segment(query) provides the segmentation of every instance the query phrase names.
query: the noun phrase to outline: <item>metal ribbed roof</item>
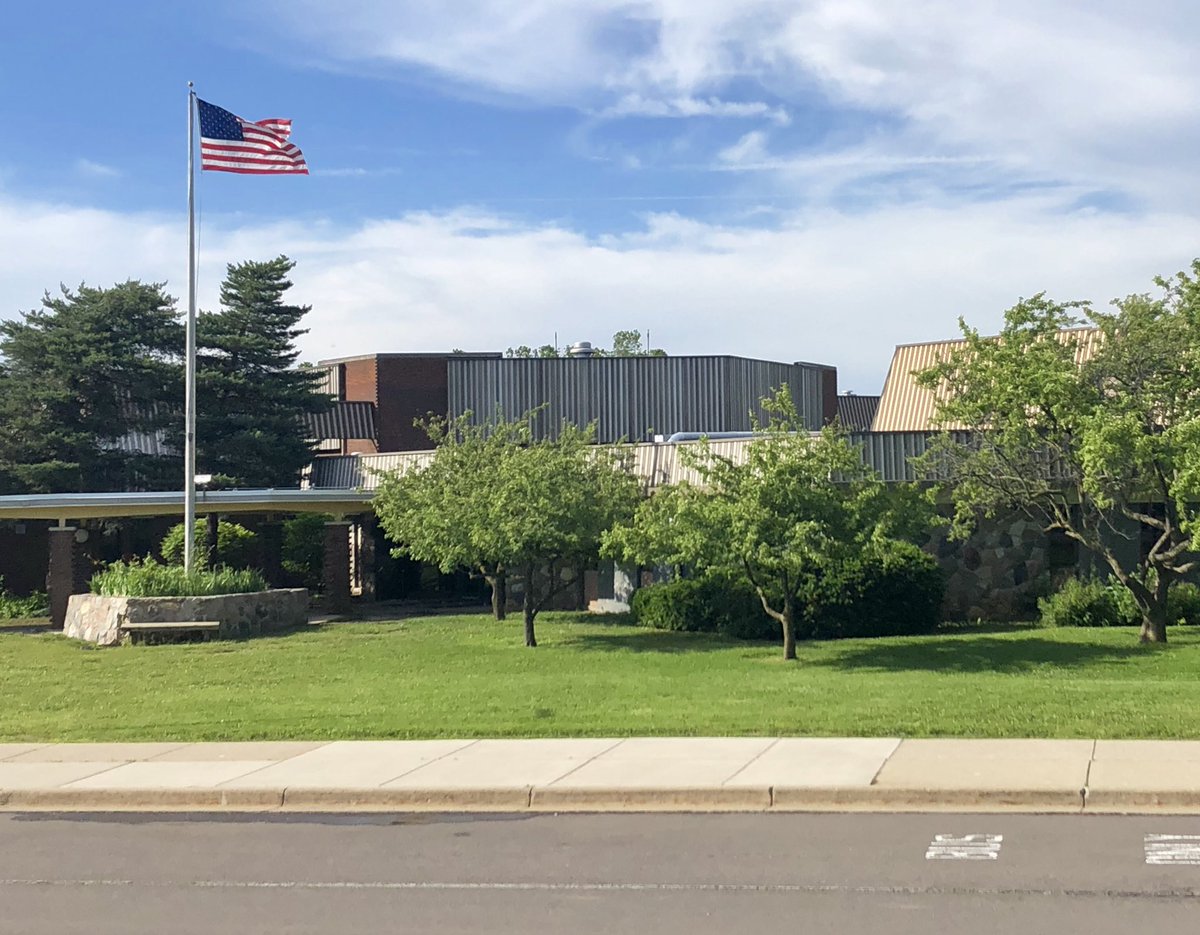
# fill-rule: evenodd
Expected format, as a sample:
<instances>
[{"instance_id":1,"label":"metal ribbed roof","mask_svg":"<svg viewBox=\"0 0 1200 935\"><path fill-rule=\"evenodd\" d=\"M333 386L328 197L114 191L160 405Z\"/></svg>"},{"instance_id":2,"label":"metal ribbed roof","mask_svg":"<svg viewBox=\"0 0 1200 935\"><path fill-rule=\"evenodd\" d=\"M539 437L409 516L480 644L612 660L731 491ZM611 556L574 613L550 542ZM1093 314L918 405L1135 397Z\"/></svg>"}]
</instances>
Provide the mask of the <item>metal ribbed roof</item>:
<instances>
[{"instance_id":1,"label":"metal ribbed roof","mask_svg":"<svg viewBox=\"0 0 1200 935\"><path fill-rule=\"evenodd\" d=\"M841 426L848 431L855 432L864 432L870 429L880 402L881 397L877 395L868 395L846 394L837 396L837 417Z\"/></svg>"},{"instance_id":2,"label":"metal ribbed roof","mask_svg":"<svg viewBox=\"0 0 1200 935\"><path fill-rule=\"evenodd\" d=\"M897 346L870 430L876 432L923 432L933 430L936 410L939 397L937 392L918 386L914 374L946 360L955 351L964 347L966 342L960 339L945 341ZM1063 329L1058 334L1060 341L1076 341L1076 364L1080 365L1093 356L1102 338L1098 329L1092 328ZM962 430L963 426L955 424L944 427L950 430Z\"/></svg>"},{"instance_id":3,"label":"metal ribbed roof","mask_svg":"<svg viewBox=\"0 0 1200 935\"><path fill-rule=\"evenodd\" d=\"M341 440L373 440L377 439L375 403L367 401L337 401L326 412L305 414L305 421L310 437L320 440L336 439Z\"/></svg>"}]
</instances>

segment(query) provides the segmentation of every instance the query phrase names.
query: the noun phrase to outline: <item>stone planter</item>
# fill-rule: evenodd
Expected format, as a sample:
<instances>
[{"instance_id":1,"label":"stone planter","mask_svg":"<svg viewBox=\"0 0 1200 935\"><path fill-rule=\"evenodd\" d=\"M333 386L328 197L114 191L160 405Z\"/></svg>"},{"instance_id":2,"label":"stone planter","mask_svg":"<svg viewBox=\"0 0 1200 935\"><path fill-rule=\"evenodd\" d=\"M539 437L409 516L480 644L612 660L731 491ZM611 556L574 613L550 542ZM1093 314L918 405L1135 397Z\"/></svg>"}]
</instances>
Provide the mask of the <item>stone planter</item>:
<instances>
[{"instance_id":1,"label":"stone planter","mask_svg":"<svg viewBox=\"0 0 1200 935\"><path fill-rule=\"evenodd\" d=\"M113 597L90 594L73 594L68 601L64 631L67 636L105 646L118 644L122 637L121 626L125 623L151 623L175 621L219 621L218 637L223 639L244 638L307 624L308 615L308 593L306 589L278 589L259 592L195 597Z\"/></svg>"}]
</instances>

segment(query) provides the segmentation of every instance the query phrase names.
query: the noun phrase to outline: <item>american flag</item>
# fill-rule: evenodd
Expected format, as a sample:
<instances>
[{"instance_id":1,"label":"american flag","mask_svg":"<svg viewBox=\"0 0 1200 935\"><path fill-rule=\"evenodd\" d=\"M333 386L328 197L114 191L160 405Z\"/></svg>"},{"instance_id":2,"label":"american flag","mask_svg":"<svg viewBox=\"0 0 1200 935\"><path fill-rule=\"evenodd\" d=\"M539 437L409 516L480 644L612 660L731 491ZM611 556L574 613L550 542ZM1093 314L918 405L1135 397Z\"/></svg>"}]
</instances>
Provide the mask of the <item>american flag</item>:
<instances>
[{"instance_id":1,"label":"american flag","mask_svg":"<svg viewBox=\"0 0 1200 935\"><path fill-rule=\"evenodd\" d=\"M283 119L268 119L255 122L246 121L230 112L197 98L199 113L201 144L201 170L207 170L250 174L309 173L301 150L287 140L291 132L291 121Z\"/></svg>"}]
</instances>

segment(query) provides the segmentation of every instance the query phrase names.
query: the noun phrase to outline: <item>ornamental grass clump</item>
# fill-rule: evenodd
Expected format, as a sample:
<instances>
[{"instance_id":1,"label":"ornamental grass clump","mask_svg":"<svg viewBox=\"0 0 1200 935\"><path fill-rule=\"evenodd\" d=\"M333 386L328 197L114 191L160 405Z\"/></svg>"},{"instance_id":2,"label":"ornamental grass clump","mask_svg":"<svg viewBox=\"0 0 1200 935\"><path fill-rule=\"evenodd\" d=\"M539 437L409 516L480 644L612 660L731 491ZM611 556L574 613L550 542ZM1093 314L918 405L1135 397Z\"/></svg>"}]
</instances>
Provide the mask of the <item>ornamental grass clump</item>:
<instances>
[{"instance_id":1,"label":"ornamental grass clump","mask_svg":"<svg viewBox=\"0 0 1200 935\"><path fill-rule=\"evenodd\" d=\"M223 567L185 572L181 566L160 565L152 561L135 561L115 563L94 575L90 582L90 591L103 596L142 597L182 597L245 593L266 590L267 584L259 572L252 569L232 569Z\"/></svg>"}]
</instances>

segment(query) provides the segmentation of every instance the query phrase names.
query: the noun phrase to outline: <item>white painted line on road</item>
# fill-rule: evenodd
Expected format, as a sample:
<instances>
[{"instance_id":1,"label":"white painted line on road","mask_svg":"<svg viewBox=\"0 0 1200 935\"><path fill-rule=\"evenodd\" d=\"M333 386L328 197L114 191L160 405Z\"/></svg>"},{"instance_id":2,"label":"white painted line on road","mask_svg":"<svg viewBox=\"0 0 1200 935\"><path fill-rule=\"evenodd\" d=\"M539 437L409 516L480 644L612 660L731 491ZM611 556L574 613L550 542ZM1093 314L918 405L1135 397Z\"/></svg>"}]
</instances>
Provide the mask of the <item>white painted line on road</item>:
<instances>
[{"instance_id":1,"label":"white painted line on road","mask_svg":"<svg viewBox=\"0 0 1200 935\"><path fill-rule=\"evenodd\" d=\"M1200 835L1146 834L1144 840L1145 863L1149 865L1169 865L1173 864L1190 865L1200 865Z\"/></svg>"},{"instance_id":2,"label":"white painted line on road","mask_svg":"<svg viewBox=\"0 0 1200 935\"><path fill-rule=\"evenodd\" d=\"M997 860L1003 840L1003 835L982 834L954 835L935 835L924 856L928 860Z\"/></svg>"}]
</instances>

